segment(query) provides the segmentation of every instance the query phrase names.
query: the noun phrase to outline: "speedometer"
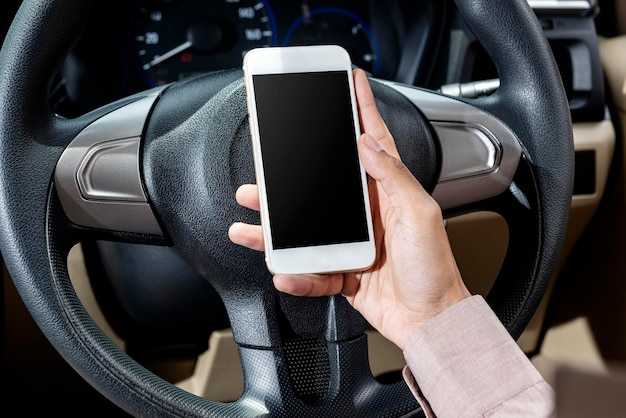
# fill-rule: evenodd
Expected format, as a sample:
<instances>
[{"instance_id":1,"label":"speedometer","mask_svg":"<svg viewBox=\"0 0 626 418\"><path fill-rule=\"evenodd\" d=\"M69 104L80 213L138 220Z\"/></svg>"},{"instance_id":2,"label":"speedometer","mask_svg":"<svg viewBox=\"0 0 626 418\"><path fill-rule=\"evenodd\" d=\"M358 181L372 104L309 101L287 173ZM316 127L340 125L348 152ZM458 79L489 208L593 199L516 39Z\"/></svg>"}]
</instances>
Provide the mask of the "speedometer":
<instances>
[{"instance_id":1,"label":"speedometer","mask_svg":"<svg viewBox=\"0 0 626 418\"><path fill-rule=\"evenodd\" d=\"M138 4L133 22L132 34L137 64L149 85L156 86L183 79L194 75L216 70L241 66L243 56L249 49L276 44L276 27L272 12L265 0L141 0Z\"/></svg>"}]
</instances>

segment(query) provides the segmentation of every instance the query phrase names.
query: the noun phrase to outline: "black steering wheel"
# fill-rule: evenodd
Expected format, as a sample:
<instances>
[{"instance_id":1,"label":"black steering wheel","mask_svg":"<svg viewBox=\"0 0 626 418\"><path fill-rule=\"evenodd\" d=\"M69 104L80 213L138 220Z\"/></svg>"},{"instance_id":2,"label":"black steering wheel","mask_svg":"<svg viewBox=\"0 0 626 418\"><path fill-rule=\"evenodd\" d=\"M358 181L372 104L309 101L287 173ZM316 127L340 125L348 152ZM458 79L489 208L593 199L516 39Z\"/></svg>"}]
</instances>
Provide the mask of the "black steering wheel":
<instances>
[{"instance_id":1,"label":"black steering wheel","mask_svg":"<svg viewBox=\"0 0 626 418\"><path fill-rule=\"evenodd\" d=\"M61 118L50 111L47 97L53 74L82 32L90 7L89 1L59 0L24 0L0 52L0 251L21 297L44 334L74 369L109 399L132 414L154 416L412 416L422 412L403 382L384 384L373 378L368 366L364 319L340 297L298 298L276 293L261 255L228 242L227 229L233 221L258 222L257 215L234 203L234 191L241 183L254 182L242 73L238 69L198 77L129 97L74 119ZM501 87L489 97L462 101L434 92L379 80L371 80L381 111L398 143L401 157L449 215L484 209L500 213L508 222L510 242L504 264L487 300L515 339L528 323L547 287L563 241L572 193L573 153L569 108L553 56L536 17L525 0L457 0L459 14L496 64ZM67 273L66 257L71 247L82 239L95 239L174 246L219 293L228 312L246 380L242 397L233 403L222 403L197 397L150 373L112 343L95 324L75 294Z\"/></svg>"}]
</instances>

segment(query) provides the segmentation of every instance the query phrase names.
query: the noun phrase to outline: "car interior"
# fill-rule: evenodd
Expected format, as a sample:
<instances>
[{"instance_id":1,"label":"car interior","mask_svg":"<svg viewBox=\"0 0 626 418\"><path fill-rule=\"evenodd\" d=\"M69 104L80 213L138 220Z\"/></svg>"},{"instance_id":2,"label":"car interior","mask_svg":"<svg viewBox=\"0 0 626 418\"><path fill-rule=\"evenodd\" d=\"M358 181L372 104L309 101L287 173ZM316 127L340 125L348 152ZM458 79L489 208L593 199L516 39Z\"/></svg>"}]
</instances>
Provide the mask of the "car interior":
<instances>
[{"instance_id":1,"label":"car interior","mask_svg":"<svg viewBox=\"0 0 626 418\"><path fill-rule=\"evenodd\" d=\"M472 293L483 295L547 382L556 388L562 416L603 416L621 416L626 380L626 2L619 0L220 0L135 0L131 1L11 0L3 3L0 66L0 246L3 280L3 408L24 414L58 412L72 416L424 416L400 376L405 363L402 351L375 331L342 297L300 298L277 294L260 255L232 245L225 234L233 220L259 221L233 201L236 185L254 182L241 66L244 53L255 47L338 43L349 52L354 66L367 71L381 112L409 169L441 205L450 242L464 281Z\"/></svg>"}]
</instances>

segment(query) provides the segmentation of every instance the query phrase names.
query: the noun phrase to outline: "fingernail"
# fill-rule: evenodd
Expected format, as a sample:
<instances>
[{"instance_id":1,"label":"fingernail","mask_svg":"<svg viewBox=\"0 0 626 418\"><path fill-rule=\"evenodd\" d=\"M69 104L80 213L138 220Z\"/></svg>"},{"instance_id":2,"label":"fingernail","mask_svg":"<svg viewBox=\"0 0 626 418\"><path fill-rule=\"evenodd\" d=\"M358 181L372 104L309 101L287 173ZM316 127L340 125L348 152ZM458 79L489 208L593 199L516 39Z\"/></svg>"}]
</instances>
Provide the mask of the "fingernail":
<instances>
[{"instance_id":1,"label":"fingernail","mask_svg":"<svg viewBox=\"0 0 626 418\"><path fill-rule=\"evenodd\" d=\"M363 133L365 143L367 147L374 151L378 152L383 151L383 149L380 145L378 141L371 135L367 133Z\"/></svg>"}]
</instances>

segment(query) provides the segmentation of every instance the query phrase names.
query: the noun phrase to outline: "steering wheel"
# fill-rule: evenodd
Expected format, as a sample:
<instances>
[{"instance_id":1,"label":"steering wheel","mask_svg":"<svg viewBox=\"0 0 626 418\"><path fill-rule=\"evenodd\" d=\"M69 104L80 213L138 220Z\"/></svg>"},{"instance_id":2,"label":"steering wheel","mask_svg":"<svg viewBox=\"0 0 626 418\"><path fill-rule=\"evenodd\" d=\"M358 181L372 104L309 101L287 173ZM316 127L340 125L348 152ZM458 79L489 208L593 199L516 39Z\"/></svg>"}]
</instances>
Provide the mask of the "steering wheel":
<instances>
[{"instance_id":1,"label":"steering wheel","mask_svg":"<svg viewBox=\"0 0 626 418\"><path fill-rule=\"evenodd\" d=\"M53 74L80 35L90 9L89 1L59 0L24 0L0 52L0 248L11 276L28 310L51 343L81 376L124 410L140 416L412 416L422 412L403 382L384 384L373 378L368 366L364 319L341 297L298 298L280 294L274 289L262 255L228 242L227 229L233 221L258 222L258 216L234 203L234 190L242 183L254 182L244 89L240 69L209 74L134 95L71 120L51 113L47 97ZM380 80L370 80L382 113L398 143L401 157L449 215L485 209L501 214L508 223L510 240L503 267L486 299L515 339L528 323L546 289L563 242L572 193L573 149L569 108L553 56L534 13L525 0L457 0L460 16L494 61L500 77L500 88L490 96L462 101L434 92ZM111 342L90 317L74 292L65 262L70 248L82 239L95 239L174 246L219 293L226 306L242 363L245 383L241 398L228 404L193 396L146 370Z\"/></svg>"}]
</instances>

